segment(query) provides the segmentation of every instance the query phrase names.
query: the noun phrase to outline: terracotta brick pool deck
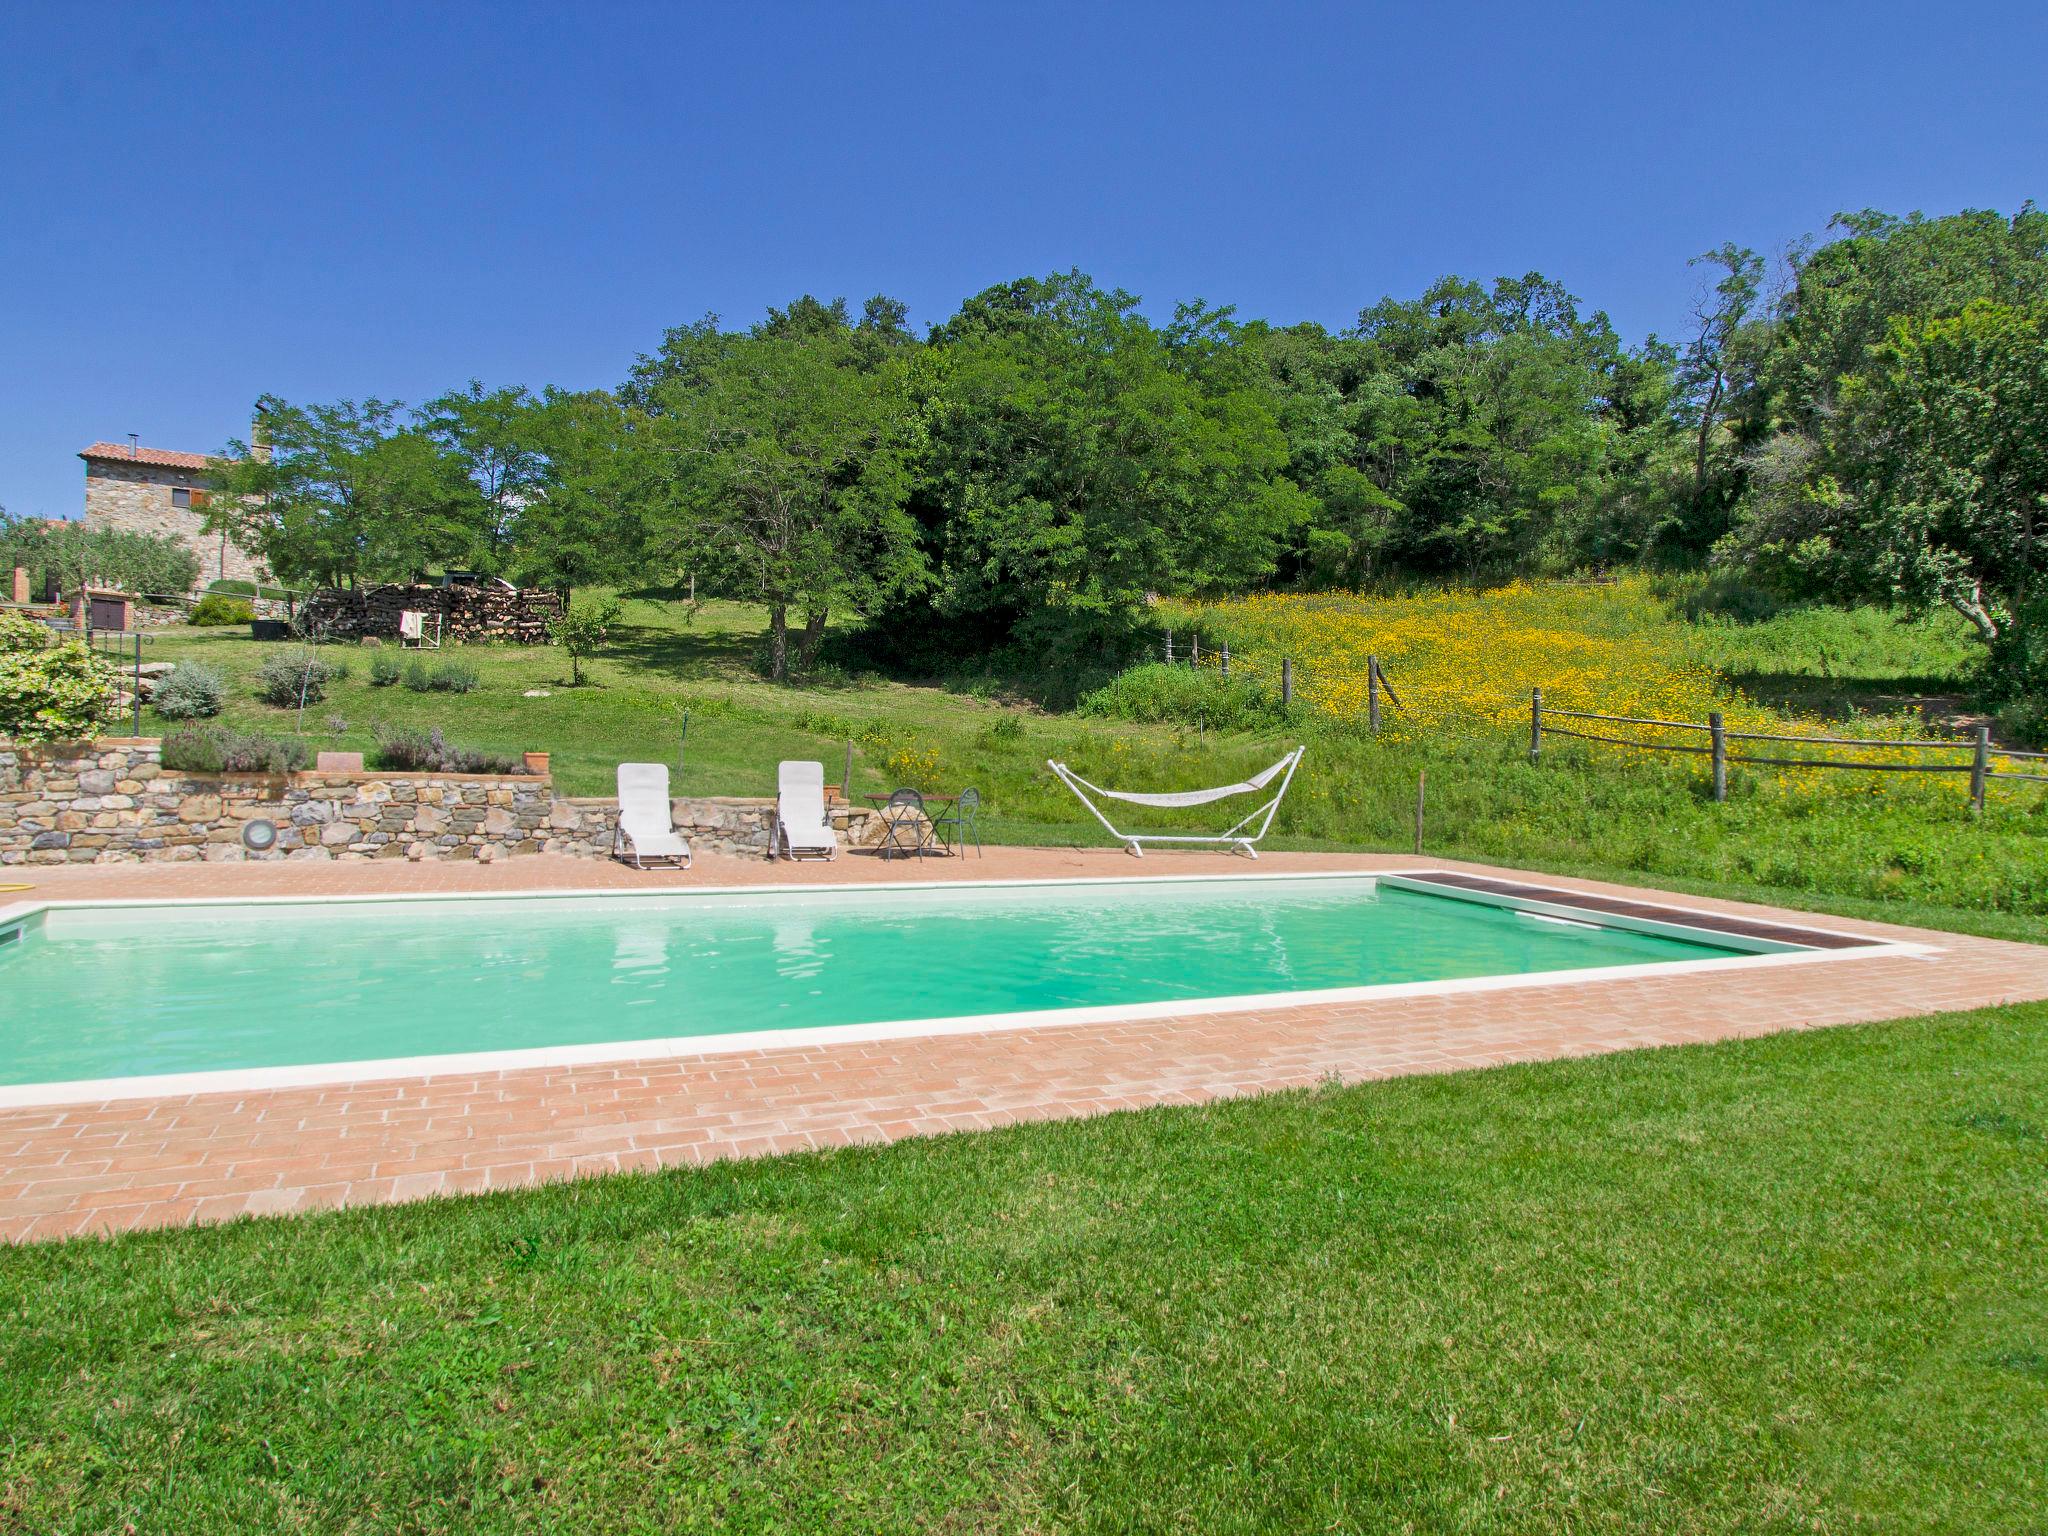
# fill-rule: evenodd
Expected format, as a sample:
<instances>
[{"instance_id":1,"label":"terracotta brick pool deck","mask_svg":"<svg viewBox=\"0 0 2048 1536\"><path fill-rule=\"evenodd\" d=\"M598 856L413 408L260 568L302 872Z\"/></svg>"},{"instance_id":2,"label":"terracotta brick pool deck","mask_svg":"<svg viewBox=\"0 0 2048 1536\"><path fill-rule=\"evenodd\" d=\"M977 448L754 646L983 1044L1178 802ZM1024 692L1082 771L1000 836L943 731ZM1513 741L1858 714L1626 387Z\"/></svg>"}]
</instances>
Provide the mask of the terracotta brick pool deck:
<instances>
[{"instance_id":1,"label":"terracotta brick pool deck","mask_svg":"<svg viewBox=\"0 0 2048 1536\"><path fill-rule=\"evenodd\" d=\"M1932 946L1936 954L1874 953L1829 963L1614 979L1225 1013L800 1047L746 1049L688 1058L520 1069L0 1110L0 1240L32 1240L508 1188L573 1177L955 1131L1297 1087L1715 1040L2048 998L2048 949L1549 876L1521 876L1539 885ZM700 857L692 873L641 872L595 860L531 857L493 865L131 865L5 872L35 887L5 901L697 888L716 885L1035 879L1194 873L1457 870L1516 879L1514 870L1399 856L1269 854L1255 866L1221 854L1161 854L1138 865L1118 850L990 849L985 859L882 863L868 856L802 866Z\"/></svg>"}]
</instances>

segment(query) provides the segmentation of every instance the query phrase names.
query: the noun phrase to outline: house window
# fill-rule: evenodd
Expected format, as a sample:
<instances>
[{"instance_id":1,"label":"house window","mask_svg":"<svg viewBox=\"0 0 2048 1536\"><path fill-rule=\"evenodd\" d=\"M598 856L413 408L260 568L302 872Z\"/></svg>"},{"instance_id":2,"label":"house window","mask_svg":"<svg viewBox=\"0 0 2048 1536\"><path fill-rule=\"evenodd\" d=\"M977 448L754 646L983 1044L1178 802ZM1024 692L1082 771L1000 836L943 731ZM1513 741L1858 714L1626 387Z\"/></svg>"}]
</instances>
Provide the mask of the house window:
<instances>
[{"instance_id":1,"label":"house window","mask_svg":"<svg viewBox=\"0 0 2048 1536\"><path fill-rule=\"evenodd\" d=\"M174 487L171 494L173 507L190 508L192 501L192 494L190 488Z\"/></svg>"}]
</instances>

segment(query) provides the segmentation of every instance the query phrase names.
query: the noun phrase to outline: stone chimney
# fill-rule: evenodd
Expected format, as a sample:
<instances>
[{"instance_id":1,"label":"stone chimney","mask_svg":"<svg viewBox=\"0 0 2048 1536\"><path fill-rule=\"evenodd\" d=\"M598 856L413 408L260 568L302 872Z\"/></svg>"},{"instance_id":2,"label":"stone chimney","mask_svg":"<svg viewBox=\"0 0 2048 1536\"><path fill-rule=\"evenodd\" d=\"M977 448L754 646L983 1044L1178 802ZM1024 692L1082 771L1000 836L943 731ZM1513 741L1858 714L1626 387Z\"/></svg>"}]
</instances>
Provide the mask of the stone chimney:
<instances>
[{"instance_id":1,"label":"stone chimney","mask_svg":"<svg viewBox=\"0 0 2048 1536\"><path fill-rule=\"evenodd\" d=\"M267 430L266 413L259 405L252 416L251 431L249 442L251 457L260 462L267 463L271 461L272 453Z\"/></svg>"}]
</instances>

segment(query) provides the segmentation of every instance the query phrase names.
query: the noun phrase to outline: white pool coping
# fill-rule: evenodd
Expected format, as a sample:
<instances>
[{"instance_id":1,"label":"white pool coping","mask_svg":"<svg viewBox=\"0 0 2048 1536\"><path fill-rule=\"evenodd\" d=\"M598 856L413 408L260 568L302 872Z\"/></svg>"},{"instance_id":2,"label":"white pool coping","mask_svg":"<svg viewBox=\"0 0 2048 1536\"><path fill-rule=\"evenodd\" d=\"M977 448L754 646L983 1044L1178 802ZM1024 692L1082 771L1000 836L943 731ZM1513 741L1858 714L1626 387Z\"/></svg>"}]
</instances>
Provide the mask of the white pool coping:
<instances>
[{"instance_id":1,"label":"white pool coping","mask_svg":"<svg viewBox=\"0 0 2048 1536\"><path fill-rule=\"evenodd\" d=\"M645 889L430 892L313 896L51 899L0 906L0 933L53 911L561 899L671 901L675 898L885 891L902 894L973 890L1244 882L1386 881L1399 889L1527 912L1532 915L1760 952L1722 957L1398 983L974 1015L278 1066L0 1085L0 1110L237 1093L689 1058L1000 1032L1199 1017L1300 1007L1554 987L1736 970L1940 954L1939 946L1859 933L1853 947L1793 949L1712 926L1735 916L1641 896L1638 904L1705 920L1696 926L1526 898L1427 884L1429 875L1456 870L1403 869L967 880L909 886L899 882L781 883ZM1843 933L1786 920L1774 914L1766 921L1783 931L1839 936Z\"/></svg>"}]
</instances>

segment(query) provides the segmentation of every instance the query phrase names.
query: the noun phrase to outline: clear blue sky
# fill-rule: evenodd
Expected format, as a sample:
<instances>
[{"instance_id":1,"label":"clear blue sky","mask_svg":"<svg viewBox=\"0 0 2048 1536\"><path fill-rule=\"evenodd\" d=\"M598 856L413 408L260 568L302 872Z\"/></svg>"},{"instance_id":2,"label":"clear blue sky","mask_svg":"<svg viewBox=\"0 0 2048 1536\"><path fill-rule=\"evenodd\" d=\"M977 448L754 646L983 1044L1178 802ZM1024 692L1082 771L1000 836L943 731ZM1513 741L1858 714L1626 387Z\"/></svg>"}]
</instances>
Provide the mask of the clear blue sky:
<instances>
[{"instance_id":1,"label":"clear blue sky","mask_svg":"<svg viewBox=\"0 0 2048 1536\"><path fill-rule=\"evenodd\" d=\"M244 432L254 396L422 398L464 381L610 385L670 325L713 312L740 323L799 293L900 296L928 324L989 283L1075 265L1164 313L1182 297L1237 303L1242 315L1343 325L1382 294L1410 295L1436 275L1545 271L1609 314L1628 337L1680 327L1696 281L1685 258L1728 239L1772 251L1844 208L2011 210L2048 182L2048 6L2034 4L1412 5L603 5L9 6L0 12L0 504L17 513L76 516L83 496L77 449L100 437L205 452Z\"/></svg>"}]
</instances>

